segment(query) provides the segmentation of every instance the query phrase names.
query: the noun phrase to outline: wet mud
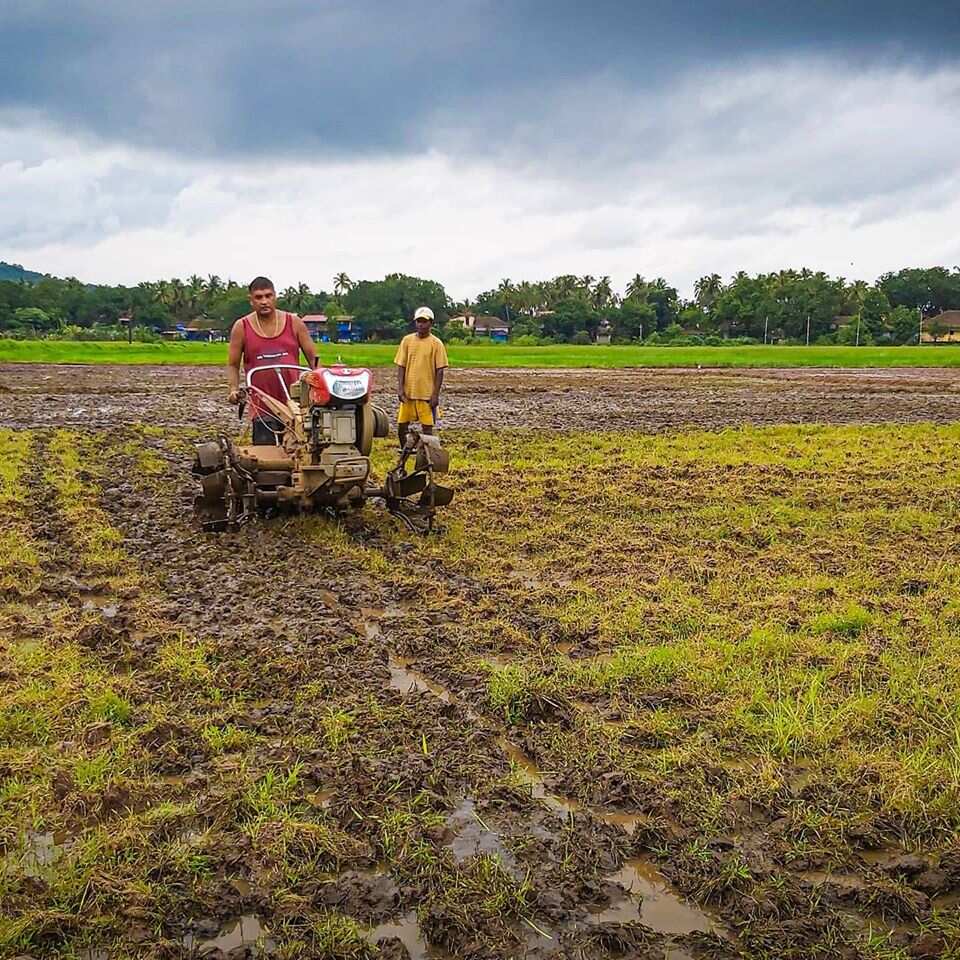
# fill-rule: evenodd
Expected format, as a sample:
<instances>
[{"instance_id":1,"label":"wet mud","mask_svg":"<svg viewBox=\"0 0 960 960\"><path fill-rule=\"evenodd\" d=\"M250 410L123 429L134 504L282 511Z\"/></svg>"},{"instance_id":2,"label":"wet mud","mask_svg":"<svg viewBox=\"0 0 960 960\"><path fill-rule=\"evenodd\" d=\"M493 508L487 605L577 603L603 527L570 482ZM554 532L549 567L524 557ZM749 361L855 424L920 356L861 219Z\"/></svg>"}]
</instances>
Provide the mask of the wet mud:
<instances>
[{"instance_id":1,"label":"wet mud","mask_svg":"<svg viewBox=\"0 0 960 960\"><path fill-rule=\"evenodd\" d=\"M669 369L595 370L451 369L446 377L443 425L449 428L543 428L561 430L637 430L657 432L685 427L714 429L745 424L954 421L960 418L960 370L927 368L888 369L747 369L717 370ZM197 427L208 433L236 431L236 411L225 403L226 381L222 367L4 365L0 367L0 425L21 427L52 426L110 427L138 422L168 427ZM388 368L375 371L375 393L379 403L395 413L394 371Z\"/></svg>"},{"instance_id":2,"label":"wet mud","mask_svg":"<svg viewBox=\"0 0 960 960\"><path fill-rule=\"evenodd\" d=\"M89 789L63 771L51 776L58 814L53 828L0 838L22 873L4 906L24 917L39 898L55 909L53 872L81 858L83 837L106 824L148 856L156 843L167 853L146 881L98 876L70 914L40 925L34 948L21 955L114 957L271 956L296 942L303 956L423 958L608 958L860 957L874 925L912 957L947 955L945 940L922 929L932 907L960 896L960 856L909 854L880 837L864 836L859 856L837 872L821 857L789 862L782 851L776 811L733 810L727 833L703 832L664 801L656 788L639 792L612 771L598 779L574 758L557 770L547 763L550 735L583 717L616 728L622 721L603 698L535 702L521 719L505 720L485 695L489 666L508 668L512 658L471 640L475 607L533 632L537 615L517 603L525 583L483 584L434 559L423 575L443 583L442 602L424 604L408 580L384 572L404 566L409 547L360 519L279 518L226 538L204 535L189 526L189 444L173 429L151 437L124 427L129 423L233 429L219 401L219 371L94 368L29 374L7 368L1 371L0 421L39 429L42 457L49 424L83 423L105 445L99 504L117 531L140 583L119 587L85 567L70 547L74 536L47 497L37 497L32 524L53 545L36 599L2 614L9 637L77 643L105 674L127 682L139 759L128 779ZM960 410L960 383L947 371L613 372L455 371L450 384L451 424L658 429L786 420L854 418L899 419L955 419ZM586 641L552 636L550 656L604 660ZM136 450L156 455L156 472L144 477ZM108 743L111 732L91 722L83 736ZM811 788L798 769L795 791ZM362 560L373 549L383 569Z\"/></svg>"}]
</instances>

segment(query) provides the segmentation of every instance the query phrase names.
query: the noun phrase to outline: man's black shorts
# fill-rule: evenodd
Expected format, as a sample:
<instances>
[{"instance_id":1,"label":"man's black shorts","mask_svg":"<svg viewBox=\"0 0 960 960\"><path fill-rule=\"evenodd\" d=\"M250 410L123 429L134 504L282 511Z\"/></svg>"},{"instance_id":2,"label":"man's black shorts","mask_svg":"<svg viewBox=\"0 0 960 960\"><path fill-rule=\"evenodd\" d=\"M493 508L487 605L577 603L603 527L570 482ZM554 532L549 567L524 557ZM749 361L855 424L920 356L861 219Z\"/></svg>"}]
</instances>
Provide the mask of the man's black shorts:
<instances>
[{"instance_id":1,"label":"man's black shorts","mask_svg":"<svg viewBox=\"0 0 960 960\"><path fill-rule=\"evenodd\" d=\"M284 425L278 418L267 412L254 418L252 422L253 428L252 441L254 445L278 445L282 443Z\"/></svg>"}]
</instances>

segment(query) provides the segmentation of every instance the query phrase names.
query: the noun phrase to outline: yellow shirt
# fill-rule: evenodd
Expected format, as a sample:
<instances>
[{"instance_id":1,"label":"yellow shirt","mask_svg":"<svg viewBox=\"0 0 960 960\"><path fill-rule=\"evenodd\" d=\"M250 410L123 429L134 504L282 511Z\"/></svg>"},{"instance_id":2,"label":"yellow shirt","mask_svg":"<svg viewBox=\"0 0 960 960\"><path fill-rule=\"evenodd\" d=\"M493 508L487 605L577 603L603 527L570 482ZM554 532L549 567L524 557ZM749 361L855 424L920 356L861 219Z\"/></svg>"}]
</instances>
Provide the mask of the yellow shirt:
<instances>
[{"instance_id":1,"label":"yellow shirt","mask_svg":"<svg viewBox=\"0 0 960 960\"><path fill-rule=\"evenodd\" d=\"M404 392L409 400L430 400L433 394L436 370L448 367L448 362L445 347L442 341L432 334L422 338L413 332L403 338L398 348L394 361L396 365L405 367Z\"/></svg>"}]
</instances>

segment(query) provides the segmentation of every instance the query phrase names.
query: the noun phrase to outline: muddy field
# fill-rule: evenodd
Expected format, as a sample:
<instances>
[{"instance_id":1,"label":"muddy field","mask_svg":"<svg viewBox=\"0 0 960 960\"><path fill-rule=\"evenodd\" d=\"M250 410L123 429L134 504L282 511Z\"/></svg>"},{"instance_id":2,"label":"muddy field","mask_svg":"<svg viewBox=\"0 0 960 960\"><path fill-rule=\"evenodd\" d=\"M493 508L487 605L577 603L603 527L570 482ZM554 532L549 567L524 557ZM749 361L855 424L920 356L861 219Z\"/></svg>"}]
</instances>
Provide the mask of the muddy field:
<instances>
[{"instance_id":1,"label":"muddy field","mask_svg":"<svg viewBox=\"0 0 960 960\"><path fill-rule=\"evenodd\" d=\"M960 957L960 577L957 572L960 427L910 423L960 420L957 377L947 371L614 372L557 372L453 371L446 415L458 494L437 535L416 539L375 509L341 522L322 517L272 519L229 536L200 535L188 523L190 441L235 423L222 405L219 371L16 367L0 374L0 956L84 958L231 956L366 958L878 958ZM696 427L858 419L880 427L787 426L716 433ZM565 433L489 431L501 424L561 427Z\"/></svg>"},{"instance_id":2,"label":"muddy field","mask_svg":"<svg viewBox=\"0 0 960 960\"><path fill-rule=\"evenodd\" d=\"M714 429L745 424L803 423L948 422L960 419L960 371L946 368L843 370L809 369L757 370L559 370L455 369L447 372L445 425L450 428L544 427L567 430L635 429L657 431L681 428ZM235 430L235 412L225 404L226 382L222 367L35 366L22 364L0 366L0 424L10 426L106 426L137 422L167 426L197 426L208 432ZM395 372L385 369L376 372L378 401L393 412L395 405Z\"/></svg>"}]
</instances>

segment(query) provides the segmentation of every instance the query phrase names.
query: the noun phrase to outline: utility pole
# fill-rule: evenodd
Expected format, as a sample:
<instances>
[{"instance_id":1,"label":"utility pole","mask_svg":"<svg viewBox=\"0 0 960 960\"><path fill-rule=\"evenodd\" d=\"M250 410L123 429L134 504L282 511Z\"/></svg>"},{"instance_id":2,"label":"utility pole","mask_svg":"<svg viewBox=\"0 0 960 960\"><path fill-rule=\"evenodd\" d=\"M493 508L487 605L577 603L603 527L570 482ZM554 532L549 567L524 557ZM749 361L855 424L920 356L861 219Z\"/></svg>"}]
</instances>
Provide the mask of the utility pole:
<instances>
[{"instance_id":1,"label":"utility pole","mask_svg":"<svg viewBox=\"0 0 960 960\"><path fill-rule=\"evenodd\" d=\"M857 318L856 337L856 346L859 346L860 334L861 312L858 312Z\"/></svg>"},{"instance_id":2,"label":"utility pole","mask_svg":"<svg viewBox=\"0 0 960 960\"><path fill-rule=\"evenodd\" d=\"M807 317L806 332L806 346L809 346L810 342L810 316L808 313Z\"/></svg>"},{"instance_id":3,"label":"utility pole","mask_svg":"<svg viewBox=\"0 0 960 960\"><path fill-rule=\"evenodd\" d=\"M765 316L764 335L764 345L766 345L768 341L768 320L769 320L768 316Z\"/></svg>"},{"instance_id":4,"label":"utility pole","mask_svg":"<svg viewBox=\"0 0 960 960\"><path fill-rule=\"evenodd\" d=\"M918 345L922 344L922 326L923 318L922 307L918 307L919 324L918 331Z\"/></svg>"}]
</instances>

